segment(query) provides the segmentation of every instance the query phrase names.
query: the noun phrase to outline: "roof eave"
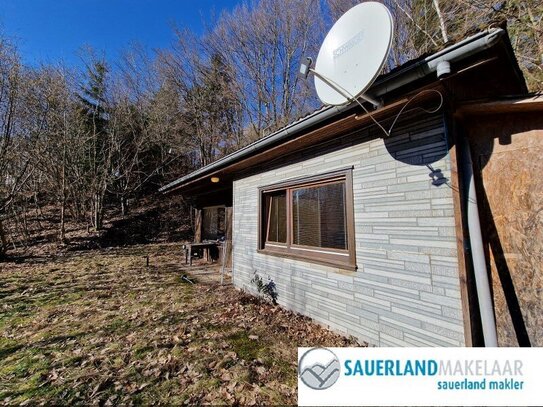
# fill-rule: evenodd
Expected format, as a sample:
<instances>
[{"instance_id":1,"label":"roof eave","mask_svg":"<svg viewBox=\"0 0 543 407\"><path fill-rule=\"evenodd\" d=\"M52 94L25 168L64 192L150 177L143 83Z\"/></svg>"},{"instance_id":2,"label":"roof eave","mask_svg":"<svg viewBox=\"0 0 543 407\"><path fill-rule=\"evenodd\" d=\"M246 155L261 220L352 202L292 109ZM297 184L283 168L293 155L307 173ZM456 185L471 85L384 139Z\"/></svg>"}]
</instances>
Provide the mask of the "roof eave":
<instances>
[{"instance_id":1,"label":"roof eave","mask_svg":"<svg viewBox=\"0 0 543 407\"><path fill-rule=\"evenodd\" d=\"M456 62L489 48L496 44L505 33L503 28L494 28L478 33L414 63L384 75L377 79L367 93L374 98L382 98L386 95L400 88L434 73L440 61ZM191 183L195 180L227 167L246 157L259 152L275 144L279 143L316 125L348 111L357 105L353 102L342 106L326 106L307 116L294 122L283 128L260 139L216 161L170 183L160 188L158 192L169 193L182 187L187 183Z\"/></svg>"}]
</instances>

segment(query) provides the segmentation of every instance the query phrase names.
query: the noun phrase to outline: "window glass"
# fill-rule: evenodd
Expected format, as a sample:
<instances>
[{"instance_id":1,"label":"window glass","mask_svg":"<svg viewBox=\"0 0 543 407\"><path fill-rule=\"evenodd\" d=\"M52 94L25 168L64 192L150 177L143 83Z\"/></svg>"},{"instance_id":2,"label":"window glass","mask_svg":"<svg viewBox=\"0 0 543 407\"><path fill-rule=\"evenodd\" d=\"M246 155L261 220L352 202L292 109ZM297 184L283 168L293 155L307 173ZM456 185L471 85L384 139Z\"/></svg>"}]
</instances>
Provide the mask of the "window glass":
<instances>
[{"instance_id":1,"label":"window glass","mask_svg":"<svg viewBox=\"0 0 543 407\"><path fill-rule=\"evenodd\" d=\"M344 182L296 189L292 191L293 244L299 245L338 249L347 249L345 202Z\"/></svg>"},{"instance_id":2,"label":"window glass","mask_svg":"<svg viewBox=\"0 0 543 407\"><path fill-rule=\"evenodd\" d=\"M225 236L225 207L211 207L203 209L202 230L202 240L216 240L221 238Z\"/></svg>"},{"instance_id":3,"label":"window glass","mask_svg":"<svg viewBox=\"0 0 543 407\"><path fill-rule=\"evenodd\" d=\"M281 191L269 195L268 231L267 241L274 242L286 243L287 237L286 195L286 191Z\"/></svg>"}]
</instances>

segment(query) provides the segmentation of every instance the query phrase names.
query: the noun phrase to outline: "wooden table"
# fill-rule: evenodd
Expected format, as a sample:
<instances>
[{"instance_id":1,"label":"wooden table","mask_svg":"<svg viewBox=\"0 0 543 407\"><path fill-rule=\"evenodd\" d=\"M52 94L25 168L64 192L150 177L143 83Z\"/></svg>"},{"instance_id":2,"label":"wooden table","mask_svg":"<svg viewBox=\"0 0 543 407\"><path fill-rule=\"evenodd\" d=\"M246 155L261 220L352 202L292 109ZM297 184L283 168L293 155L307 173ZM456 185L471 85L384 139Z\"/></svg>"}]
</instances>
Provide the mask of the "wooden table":
<instances>
[{"instance_id":1,"label":"wooden table","mask_svg":"<svg viewBox=\"0 0 543 407\"><path fill-rule=\"evenodd\" d=\"M221 244L217 242L203 242L201 243L190 243L185 246L185 264L189 263L192 267L192 259L193 249L203 249L204 257L208 262L210 258L210 250L213 248L218 248Z\"/></svg>"}]
</instances>

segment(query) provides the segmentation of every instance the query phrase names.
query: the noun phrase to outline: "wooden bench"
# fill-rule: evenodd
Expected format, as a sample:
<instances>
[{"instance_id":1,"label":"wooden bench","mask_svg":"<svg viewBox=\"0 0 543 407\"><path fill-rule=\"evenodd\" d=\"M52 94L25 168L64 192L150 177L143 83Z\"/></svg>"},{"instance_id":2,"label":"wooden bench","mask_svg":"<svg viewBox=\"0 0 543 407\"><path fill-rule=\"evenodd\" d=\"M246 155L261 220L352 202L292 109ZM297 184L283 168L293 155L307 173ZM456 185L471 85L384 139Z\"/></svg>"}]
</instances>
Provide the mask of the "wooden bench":
<instances>
[{"instance_id":1,"label":"wooden bench","mask_svg":"<svg viewBox=\"0 0 543 407\"><path fill-rule=\"evenodd\" d=\"M204 242L200 243L189 243L184 246L185 258L185 264L192 266L193 250L203 250L203 257L208 263L211 258L210 253L211 249L216 248L220 248L221 244L218 242Z\"/></svg>"}]
</instances>

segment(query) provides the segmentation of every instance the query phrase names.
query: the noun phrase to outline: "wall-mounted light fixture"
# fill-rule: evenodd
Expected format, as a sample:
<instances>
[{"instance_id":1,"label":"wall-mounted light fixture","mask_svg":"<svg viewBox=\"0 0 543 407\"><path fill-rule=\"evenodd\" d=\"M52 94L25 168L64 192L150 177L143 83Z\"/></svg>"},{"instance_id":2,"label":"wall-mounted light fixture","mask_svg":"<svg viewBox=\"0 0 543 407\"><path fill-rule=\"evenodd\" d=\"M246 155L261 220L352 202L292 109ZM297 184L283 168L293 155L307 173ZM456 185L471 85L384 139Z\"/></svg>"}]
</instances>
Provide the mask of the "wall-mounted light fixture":
<instances>
[{"instance_id":1,"label":"wall-mounted light fixture","mask_svg":"<svg viewBox=\"0 0 543 407\"><path fill-rule=\"evenodd\" d=\"M220 181L219 177L211 177L211 182L214 183L218 183Z\"/></svg>"}]
</instances>

